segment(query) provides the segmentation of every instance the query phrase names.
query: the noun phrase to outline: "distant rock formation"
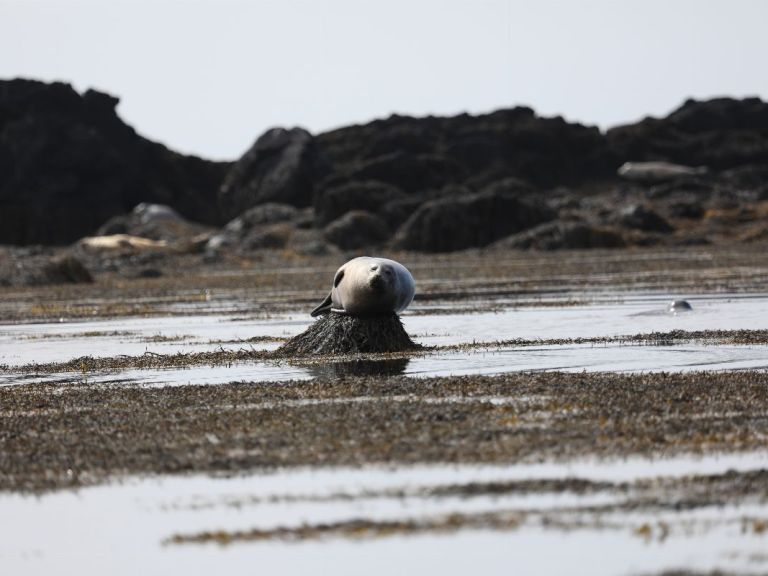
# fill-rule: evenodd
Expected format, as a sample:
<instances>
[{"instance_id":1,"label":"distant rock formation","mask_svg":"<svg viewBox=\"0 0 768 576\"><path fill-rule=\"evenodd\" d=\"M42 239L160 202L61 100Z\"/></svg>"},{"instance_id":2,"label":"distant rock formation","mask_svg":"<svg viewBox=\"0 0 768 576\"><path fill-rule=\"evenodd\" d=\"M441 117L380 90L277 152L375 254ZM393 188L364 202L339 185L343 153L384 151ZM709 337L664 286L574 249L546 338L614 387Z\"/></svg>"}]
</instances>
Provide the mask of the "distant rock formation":
<instances>
[{"instance_id":1,"label":"distant rock formation","mask_svg":"<svg viewBox=\"0 0 768 576\"><path fill-rule=\"evenodd\" d=\"M144 139L118 117L115 111L118 99L91 89L80 96L69 84L18 79L0 82L0 243L25 244L66 244L94 232L112 216L127 213L142 201L171 205L188 219L211 224L220 224L216 200L216 194L228 165L178 154L157 143Z\"/></svg>"},{"instance_id":2,"label":"distant rock formation","mask_svg":"<svg viewBox=\"0 0 768 576\"><path fill-rule=\"evenodd\" d=\"M63 252L51 248L31 247L18 247L8 248L0 247L0 286L36 286L58 284L89 283L94 281L92 275L79 258L67 251Z\"/></svg>"},{"instance_id":3,"label":"distant rock formation","mask_svg":"<svg viewBox=\"0 0 768 576\"><path fill-rule=\"evenodd\" d=\"M218 193L218 198L221 211L227 219L234 218L250 208L268 202L289 204L300 207L312 205L314 150L313 152L313 138L309 132L300 128L287 129L273 128L258 138L252 147L230 168Z\"/></svg>"},{"instance_id":4,"label":"distant rock formation","mask_svg":"<svg viewBox=\"0 0 768 576\"><path fill-rule=\"evenodd\" d=\"M624 161L665 161L691 166L705 166L712 170L723 170L747 164L765 164L768 160L768 104L757 98L734 99L730 98L717 98L705 101L688 100L679 108L664 118L646 118L637 123L613 128L607 131L606 139L613 154Z\"/></svg>"},{"instance_id":5,"label":"distant rock formation","mask_svg":"<svg viewBox=\"0 0 768 576\"><path fill-rule=\"evenodd\" d=\"M419 118L396 116L313 135L301 128L268 129L235 163L220 163L182 156L139 136L114 113L117 99L91 90L80 96L68 84L0 80L0 243L66 244L87 235L123 233L172 241L196 231L199 223L226 227L210 233L206 253L278 249L301 253L392 248L436 252L488 246L550 249L700 242L764 237L758 221L768 194L768 105L757 98L690 100L664 118L650 118L606 131L556 118L539 117L530 108L520 107L485 114ZM147 223L132 209L141 203L162 204L184 219ZM639 178L621 179L616 171L621 166L645 169ZM734 229L733 224L753 226L748 233Z\"/></svg>"}]
</instances>

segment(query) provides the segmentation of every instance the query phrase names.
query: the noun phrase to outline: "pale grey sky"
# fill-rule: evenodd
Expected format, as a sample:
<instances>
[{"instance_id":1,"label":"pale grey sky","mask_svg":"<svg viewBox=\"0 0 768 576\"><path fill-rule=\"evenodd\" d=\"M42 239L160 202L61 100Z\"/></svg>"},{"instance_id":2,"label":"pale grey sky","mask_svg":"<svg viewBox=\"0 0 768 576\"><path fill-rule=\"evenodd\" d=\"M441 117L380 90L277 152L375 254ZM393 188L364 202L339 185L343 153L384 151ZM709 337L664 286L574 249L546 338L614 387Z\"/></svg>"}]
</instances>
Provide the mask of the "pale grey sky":
<instances>
[{"instance_id":1,"label":"pale grey sky","mask_svg":"<svg viewBox=\"0 0 768 576\"><path fill-rule=\"evenodd\" d=\"M315 132L398 113L414 115L478 113L519 104L531 105L541 115L561 114L568 119L604 127L666 113L689 97L756 95L768 100L768 32L768 0L705 0L529 0L282 0L268 1L196 0L0 0L0 78L23 77L71 82L79 91L91 87L120 96L119 114L142 134L180 151L226 160L239 156L261 132L274 125L301 125Z\"/></svg>"}]
</instances>

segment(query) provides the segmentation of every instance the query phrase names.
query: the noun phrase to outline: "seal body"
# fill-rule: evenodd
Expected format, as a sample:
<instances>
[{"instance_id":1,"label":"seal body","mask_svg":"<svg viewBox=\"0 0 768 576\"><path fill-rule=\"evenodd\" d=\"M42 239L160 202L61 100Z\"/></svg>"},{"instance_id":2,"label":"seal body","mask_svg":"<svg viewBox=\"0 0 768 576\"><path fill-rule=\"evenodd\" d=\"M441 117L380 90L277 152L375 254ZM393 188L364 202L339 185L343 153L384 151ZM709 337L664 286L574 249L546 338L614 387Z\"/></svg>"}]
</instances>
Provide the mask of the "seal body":
<instances>
[{"instance_id":1,"label":"seal body","mask_svg":"<svg viewBox=\"0 0 768 576\"><path fill-rule=\"evenodd\" d=\"M310 313L313 317L333 311L334 312L363 316L382 315L402 312L411 302L415 294L415 282L410 272L401 264L391 259L372 257L358 257L349 261L339 268L334 277L332 289L323 302Z\"/></svg>"},{"instance_id":2,"label":"seal body","mask_svg":"<svg viewBox=\"0 0 768 576\"><path fill-rule=\"evenodd\" d=\"M618 175L626 179L641 182L661 182L683 177L702 175L707 173L707 167L692 167L660 161L652 161L650 162L625 162L618 170Z\"/></svg>"}]
</instances>

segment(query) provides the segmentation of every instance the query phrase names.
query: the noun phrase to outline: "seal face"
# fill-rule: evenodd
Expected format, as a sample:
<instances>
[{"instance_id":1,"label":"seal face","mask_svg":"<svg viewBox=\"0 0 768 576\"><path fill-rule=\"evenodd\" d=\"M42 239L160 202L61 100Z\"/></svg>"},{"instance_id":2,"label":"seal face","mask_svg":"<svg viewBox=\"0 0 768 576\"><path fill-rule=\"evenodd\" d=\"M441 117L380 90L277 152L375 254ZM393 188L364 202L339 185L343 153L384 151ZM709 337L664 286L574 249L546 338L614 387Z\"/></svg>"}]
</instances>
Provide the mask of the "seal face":
<instances>
[{"instance_id":1,"label":"seal face","mask_svg":"<svg viewBox=\"0 0 768 576\"><path fill-rule=\"evenodd\" d=\"M415 281L405 266L393 260L374 257L359 257L351 260L339 268L334 277L333 286L329 294L322 303L310 313L313 317L330 312L343 313L362 316L381 315L401 312L412 302L415 292Z\"/></svg>"}]
</instances>

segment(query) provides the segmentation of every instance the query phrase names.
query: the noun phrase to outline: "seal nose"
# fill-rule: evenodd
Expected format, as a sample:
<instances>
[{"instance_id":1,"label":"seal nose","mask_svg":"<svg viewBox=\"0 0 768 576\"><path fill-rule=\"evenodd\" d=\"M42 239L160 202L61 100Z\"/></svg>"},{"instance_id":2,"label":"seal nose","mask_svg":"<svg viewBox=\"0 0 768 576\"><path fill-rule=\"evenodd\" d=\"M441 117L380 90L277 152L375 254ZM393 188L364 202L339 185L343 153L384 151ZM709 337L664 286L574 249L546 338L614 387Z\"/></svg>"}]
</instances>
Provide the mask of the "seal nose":
<instances>
[{"instance_id":1,"label":"seal nose","mask_svg":"<svg viewBox=\"0 0 768 576\"><path fill-rule=\"evenodd\" d=\"M379 291L383 290L385 286L384 280L381 276L377 274L370 279L370 285L374 290Z\"/></svg>"}]
</instances>

